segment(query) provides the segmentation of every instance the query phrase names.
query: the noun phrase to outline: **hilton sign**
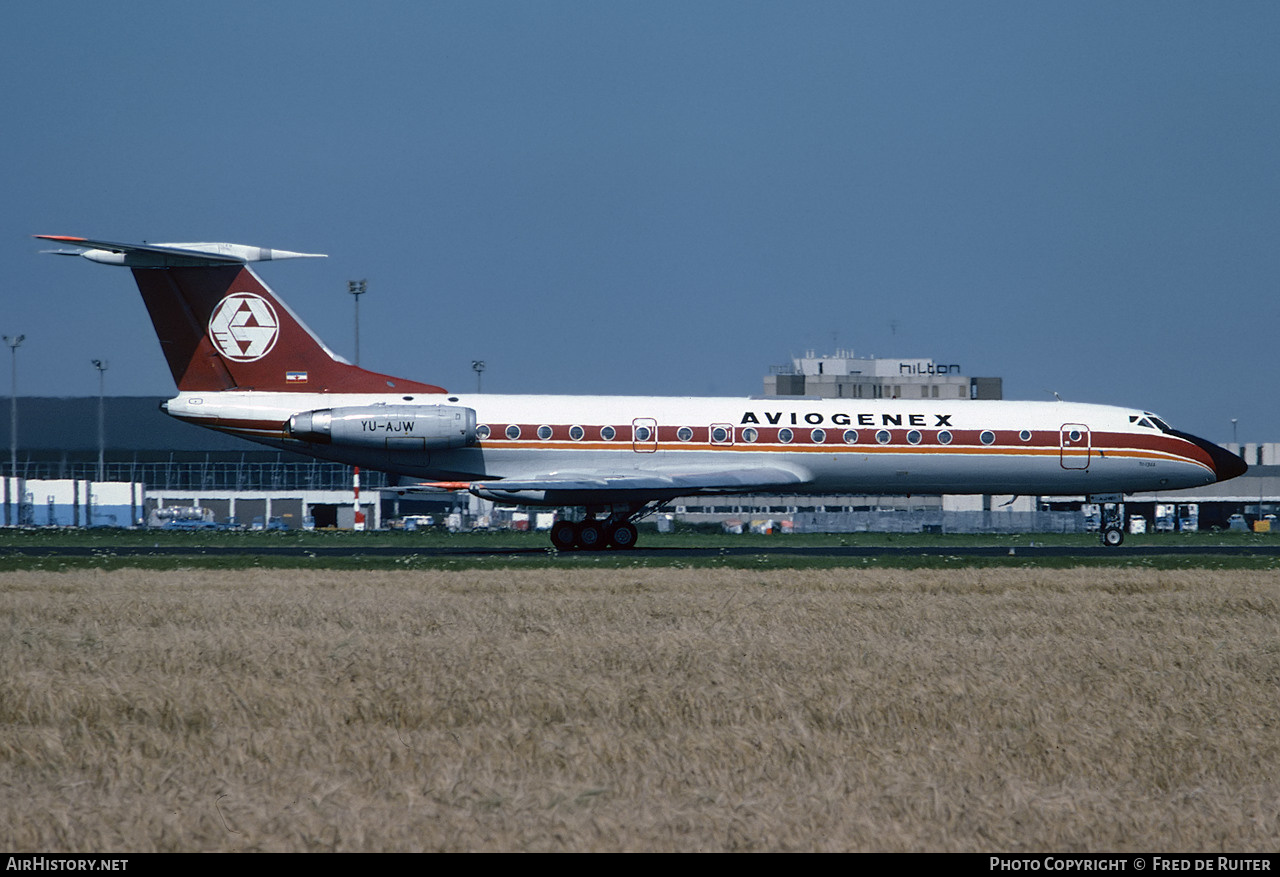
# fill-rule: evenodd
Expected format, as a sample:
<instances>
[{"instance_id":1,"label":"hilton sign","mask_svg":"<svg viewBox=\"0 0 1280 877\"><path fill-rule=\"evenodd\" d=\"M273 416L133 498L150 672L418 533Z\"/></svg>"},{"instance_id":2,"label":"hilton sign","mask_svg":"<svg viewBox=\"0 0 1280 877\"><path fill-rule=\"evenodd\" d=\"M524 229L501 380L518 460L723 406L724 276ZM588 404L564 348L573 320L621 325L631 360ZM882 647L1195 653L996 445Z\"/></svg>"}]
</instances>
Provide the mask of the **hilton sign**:
<instances>
[{"instance_id":1,"label":"hilton sign","mask_svg":"<svg viewBox=\"0 0 1280 877\"><path fill-rule=\"evenodd\" d=\"M938 375L961 374L961 368L959 364L935 365L932 361L927 362L909 363L899 363L899 375Z\"/></svg>"}]
</instances>

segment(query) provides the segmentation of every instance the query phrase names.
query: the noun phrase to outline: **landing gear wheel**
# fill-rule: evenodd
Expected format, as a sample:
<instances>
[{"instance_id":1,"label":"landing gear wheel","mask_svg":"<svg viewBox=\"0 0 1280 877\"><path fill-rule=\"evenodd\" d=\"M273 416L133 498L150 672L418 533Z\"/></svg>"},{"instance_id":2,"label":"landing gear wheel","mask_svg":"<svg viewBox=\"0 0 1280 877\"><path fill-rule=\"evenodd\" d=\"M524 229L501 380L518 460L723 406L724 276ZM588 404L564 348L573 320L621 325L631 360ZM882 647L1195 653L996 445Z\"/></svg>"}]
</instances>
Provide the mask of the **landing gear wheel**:
<instances>
[{"instance_id":1,"label":"landing gear wheel","mask_svg":"<svg viewBox=\"0 0 1280 877\"><path fill-rule=\"evenodd\" d=\"M632 524L628 522L623 522L613 527L609 533L609 540L612 546L618 549L629 549L635 546L637 535L637 528Z\"/></svg>"},{"instance_id":2,"label":"landing gear wheel","mask_svg":"<svg viewBox=\"0 0 1280 877\"><path fill-rule=\"evenodd\" d=\"M1121 545L1124 540L1124 534L1122 529L1112 527L1104 530L1102 534L1102 543L1109 547L1115 547Z\"/></svg>"},{"instance_id":3,"label":"landing gear wheel","mask_svg":"<svg viewBox=\"0 0 1280 877\"><path fill-rule=\"evenodd\" d=\"M576 537L574 524L569 521L558 521L553 524L550 533L550 537L553 547L559 550L572 550L575 546Z\"/></svg>"},{"instance_id":4,"label":"landing gear wheel","mask_svg":"<svg viewBox=\"0 0 1280 877\"><path fill-rule=\"evenodd\" d=\"M597 522L588 520L582 522L577 526L576 539L577 546L585 550L600 550L606 547L606 539L603 527Z\"/></svg>"}]
</instances>

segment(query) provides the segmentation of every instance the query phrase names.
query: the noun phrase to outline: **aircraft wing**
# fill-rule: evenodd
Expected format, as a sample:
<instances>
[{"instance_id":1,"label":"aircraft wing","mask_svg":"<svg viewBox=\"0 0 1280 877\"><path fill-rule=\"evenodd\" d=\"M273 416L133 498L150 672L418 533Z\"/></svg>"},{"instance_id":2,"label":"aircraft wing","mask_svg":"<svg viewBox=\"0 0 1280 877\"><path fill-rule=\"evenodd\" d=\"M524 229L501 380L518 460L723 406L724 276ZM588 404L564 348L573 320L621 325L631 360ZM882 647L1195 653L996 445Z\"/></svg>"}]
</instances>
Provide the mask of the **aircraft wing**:
<instances>
[{"instance_id":1,"label":"aircraft wing","mask_svg":"<svg viewBox=\"0 0 1280 877\"><path fill-rule=\"evenodd\" d=\"M617 501L670 498L703 494L733 494L795 488L811 480L806 473L779 467L724 468L685 471L673 470L638 470L616 473L595 472L573 473L552 473L542 476L470 482L429 482L397 488L405 492L452 490L466 490L481 497L506 501L552 504L608 503Z\"/></svg>"},{"instance_id":2,"label":"aircraft wing","mask_svg":"<svg viewBox=\"0 0 1280 877\"><path fill-rule=\"evenodd\" d=\"M505 490L578 490L587 491L634 490L712 492L792 486L804 483L807 479L793 471L779 468L723 469L688 472L635 472L623 474L561 474L529 479L504 479L494 482L482 482L483 486Z\"/></svg>"}]
</instances>

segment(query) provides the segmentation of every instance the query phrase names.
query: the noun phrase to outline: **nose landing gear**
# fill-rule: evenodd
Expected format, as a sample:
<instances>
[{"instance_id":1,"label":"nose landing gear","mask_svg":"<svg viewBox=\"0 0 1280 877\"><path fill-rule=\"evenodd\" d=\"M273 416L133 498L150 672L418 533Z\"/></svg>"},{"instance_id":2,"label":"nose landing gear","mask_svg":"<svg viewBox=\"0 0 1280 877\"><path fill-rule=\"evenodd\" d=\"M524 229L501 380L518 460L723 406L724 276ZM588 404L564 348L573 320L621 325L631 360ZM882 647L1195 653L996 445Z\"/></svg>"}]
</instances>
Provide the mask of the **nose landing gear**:
<instances>
[{"instance_id":1,"label":"nose landing gear","mask_svg":"<svg viewBox=\"0 0 1280 877\"><path fill-rule=\"evenodd\" d=\"M1100 511L1099 526L1100 539L1103 545L1110 547L1120 546L1124 540L1124 534L1125 509L1122 497L1117 496L1111 497L1089 497L1090 501L1098 502Z\"/></svg>"}]
</instances>

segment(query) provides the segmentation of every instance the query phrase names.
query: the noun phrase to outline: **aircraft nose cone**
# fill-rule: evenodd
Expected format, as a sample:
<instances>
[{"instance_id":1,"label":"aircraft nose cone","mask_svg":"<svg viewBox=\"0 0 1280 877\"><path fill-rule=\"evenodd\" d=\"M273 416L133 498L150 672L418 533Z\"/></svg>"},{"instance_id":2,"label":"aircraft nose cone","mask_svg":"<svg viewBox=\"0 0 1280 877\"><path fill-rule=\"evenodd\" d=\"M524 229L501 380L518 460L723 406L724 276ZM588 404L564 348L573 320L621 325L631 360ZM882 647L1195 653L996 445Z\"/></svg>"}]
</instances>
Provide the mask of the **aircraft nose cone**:
<instances>
[{"instance_id":1,"label":"aircraft nose cone","mask_svg":"<svg viewBox=\"0 0 1280 877\"><path fill-rule=\"evenodd\" d=\"M1213 443L1195 436L1183 433L1177 433L1182 437L1192 442L1201 448L1210 456L1217 482L1225 481L1243 475L1249 468L1245 461L1239 456Z\"/></svg>"},{"instance_id":2,"label":"aircraft nose cone","mask_svg":"<svg viewBox=\"0 0 1280 877\"><path fill-rule=\"evenodd\" d=\"M1241 457L1217 445L1210 445L1208 449L1213 459L1214 467L1219 481L1223 481L1243 475L1249 467Z\"/></svg>"}]
</instances>

